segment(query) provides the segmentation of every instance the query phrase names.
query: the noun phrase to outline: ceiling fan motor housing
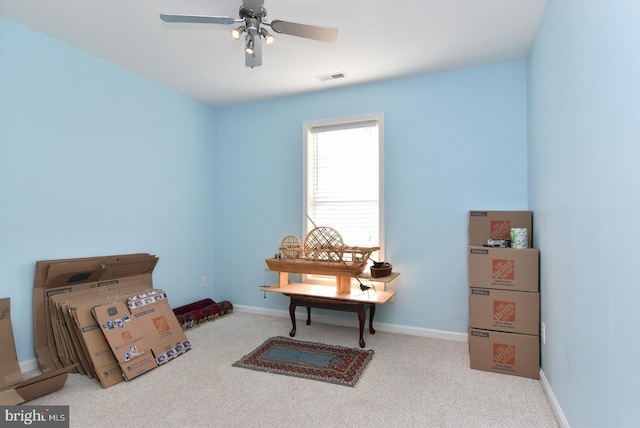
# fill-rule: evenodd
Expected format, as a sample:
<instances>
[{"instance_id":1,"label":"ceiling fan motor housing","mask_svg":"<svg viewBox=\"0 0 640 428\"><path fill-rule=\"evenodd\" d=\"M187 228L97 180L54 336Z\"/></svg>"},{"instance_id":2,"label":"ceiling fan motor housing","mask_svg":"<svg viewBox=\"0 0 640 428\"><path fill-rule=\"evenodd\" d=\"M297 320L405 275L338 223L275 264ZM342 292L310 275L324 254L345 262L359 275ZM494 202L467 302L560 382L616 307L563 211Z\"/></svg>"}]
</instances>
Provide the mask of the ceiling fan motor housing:
<instances>
[{"instance_id":1,"label":"ceiling fan motor housing","mask_svg":"<svg viewBox=\"0 0 640 428\"><path fill-rule=\"evenodd\" d=\"M245 21L246 30L248 34L253 35L257 35L259 31L260 27L260 21L256 18L251 17L247 17Z\"/></svg>"},{"instance_id":2,"label":"ceiling fan motor housing","mask_svg":"<svg viewBox=\"0 0 640 428\"><path fill-rule=\"evenodd\" d=\"M248 18L257 18L258 20L262 20L266 18L267 14L266 8L262 7L256 11L249 9L244 3L239 10L239 15L241 19Z\"/></svg>"}]
</instances>

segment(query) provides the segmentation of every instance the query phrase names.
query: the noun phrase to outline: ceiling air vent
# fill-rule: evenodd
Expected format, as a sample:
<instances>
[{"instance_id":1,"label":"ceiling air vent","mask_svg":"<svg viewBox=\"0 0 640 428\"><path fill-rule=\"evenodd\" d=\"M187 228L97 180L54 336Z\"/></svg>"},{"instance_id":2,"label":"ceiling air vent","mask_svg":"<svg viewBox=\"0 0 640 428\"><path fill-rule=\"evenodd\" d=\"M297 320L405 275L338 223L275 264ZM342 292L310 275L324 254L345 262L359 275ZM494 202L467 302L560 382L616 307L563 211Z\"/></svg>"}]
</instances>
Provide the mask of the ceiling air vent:
<instances>
[{"instance_id":1,"label":"ceiling air vent","mask_svg":"<svg viewBox=\"0 0 640 428\"><path fill-rule=\"evenodd\" d=\"M317 76L316 77L317 79L324 82L325 81L335 80L337 79L344 78L345 74L342 72L338 72L334 73Z\"/></svg>"}]
</instances>

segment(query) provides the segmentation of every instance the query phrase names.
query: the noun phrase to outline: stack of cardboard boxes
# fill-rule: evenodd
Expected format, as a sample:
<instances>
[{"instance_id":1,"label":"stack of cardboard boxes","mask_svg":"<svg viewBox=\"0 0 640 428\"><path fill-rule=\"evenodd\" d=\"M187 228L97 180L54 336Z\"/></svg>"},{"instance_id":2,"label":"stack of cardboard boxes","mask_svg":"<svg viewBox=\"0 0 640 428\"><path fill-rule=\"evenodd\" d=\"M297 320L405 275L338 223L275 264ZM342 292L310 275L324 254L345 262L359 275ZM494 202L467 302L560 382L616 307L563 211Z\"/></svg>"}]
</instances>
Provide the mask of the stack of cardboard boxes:
<instances>
[{"instance_id":1,"label":"stack of cardboard boxes","mask_svg":"<svg viewBox=\"0 0 640 428\"><path fill-rule=\"evenodd\" d=\"M73 367L72 371L97 378L105 389L124 380L130 380L181 355L190 350L191 346L170 305L164 290L153 288L152 273L159 259L154 255L142 253L121 255L72 259L37 261L34 287L34 318L35 346L41 370L46 373L63 367Z\"/></svg>"},{"instance_id":2,"label":"stack of cardboard boxes","mask_svg":"<svg viewBox=\"0 0 640 428\"><path fill-rule=\"evenodd\" d=\"M470 368L539 379L540 355L539 328L540 312L539 275L539 251L532 247L532 211L470 211L468 229L469 325ZM511 228L526 228L528 232L528 248L506 248L490 246L489 240L510 239Z\"/></svg>"},{"instance_id":3,"label":"stack of cardboard boxes","mask_svg":"<svg viewBox=\"0 0 640 428\"><path fill-rule=\"evenodd\" d=\"M34 341L41 375L23 379L16 352L10 314L10 302L8 297L0 300L0 405L17 405L63 388L69 372L81 373L93 378L97 377L104 388L129 380L168 362L190 350L191 345L173 311L163 290L153 288L152 273L158 261L156 256L145 253L86 258L37 261L34 285Z\"/></svg>"}]
</instances>

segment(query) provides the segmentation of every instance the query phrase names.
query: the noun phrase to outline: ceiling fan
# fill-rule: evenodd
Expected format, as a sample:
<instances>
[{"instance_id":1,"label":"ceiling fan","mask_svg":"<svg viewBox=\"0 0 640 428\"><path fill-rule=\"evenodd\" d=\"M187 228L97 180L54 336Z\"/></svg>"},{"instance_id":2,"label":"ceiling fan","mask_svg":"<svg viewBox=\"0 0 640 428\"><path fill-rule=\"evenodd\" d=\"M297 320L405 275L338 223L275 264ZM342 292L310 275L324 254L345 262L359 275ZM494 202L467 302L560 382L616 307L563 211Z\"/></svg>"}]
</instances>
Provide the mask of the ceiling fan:
<instances>
[{"instance_id":1,"label":"ceiling fan","mask_svg":"<svg viewBox=\"0 0 640 428\"><path fill-rule=\"evenodd\" d=\"M237 40L245 33L245 65L251 68L262 65L261 44L259 39L264 38L266 45L273 43L274 38L264 26L270 27L274 32L331 43L337 41L338 33L337 28L322 27L277 20L266 22L267 11L264 7L264 0L244 0L239 10L239 19L228 16L185 15L171 14L160 14L161 20L168 23L198 23L231 25L240 24L230 32L233 38Z\"/></svg>"}]
</instances>

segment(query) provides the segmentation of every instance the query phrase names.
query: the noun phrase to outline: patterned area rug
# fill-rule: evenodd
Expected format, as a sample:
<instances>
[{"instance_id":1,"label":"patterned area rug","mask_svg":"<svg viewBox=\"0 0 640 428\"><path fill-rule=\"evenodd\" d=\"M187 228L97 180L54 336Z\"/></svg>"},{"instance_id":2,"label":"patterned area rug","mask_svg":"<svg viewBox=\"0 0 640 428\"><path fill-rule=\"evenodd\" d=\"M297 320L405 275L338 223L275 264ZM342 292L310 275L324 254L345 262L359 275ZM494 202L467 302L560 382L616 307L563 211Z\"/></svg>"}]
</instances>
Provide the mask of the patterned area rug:
<instances>
[{"instance_id":1,"label":"patterned area rug","mask_svg":"<svg viewBox=\"0 0 640 428\"><path fill-rule=\"evenodd\" d=\"M311 342L299 341L280 336L270 338L252 352L233 364L233 366L327 382L347 386L354 387L360 378L374 354L374 350L364 350Z\"/></svg>"}]
</instances>

